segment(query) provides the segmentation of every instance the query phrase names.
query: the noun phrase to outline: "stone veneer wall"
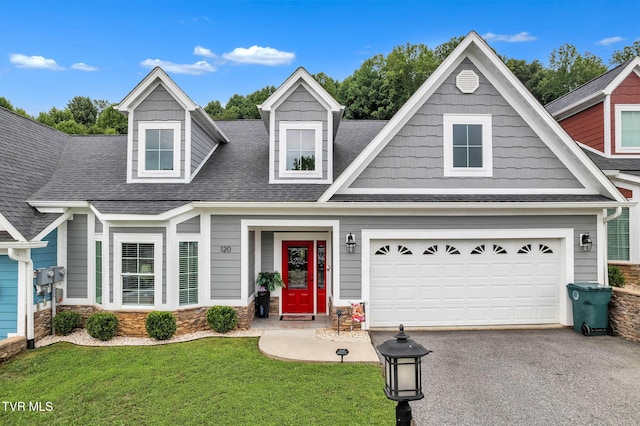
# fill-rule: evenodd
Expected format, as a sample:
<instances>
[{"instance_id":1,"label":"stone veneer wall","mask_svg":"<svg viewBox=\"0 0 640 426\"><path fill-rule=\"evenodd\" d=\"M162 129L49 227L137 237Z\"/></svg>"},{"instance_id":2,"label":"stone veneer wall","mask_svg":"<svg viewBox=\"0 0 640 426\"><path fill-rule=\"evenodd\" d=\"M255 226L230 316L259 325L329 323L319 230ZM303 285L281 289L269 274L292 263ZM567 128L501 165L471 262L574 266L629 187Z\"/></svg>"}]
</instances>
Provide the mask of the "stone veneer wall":
<instances>
[{"instance_id":1,"label":"stone veneer wall","mask_svg":"<svg viewBox=\"0 0 640 426\"><path fill-rule=\"evenodd\" d=\"M34 340L37 341L41 339L46 336L51 335L51 328L52 314L51 307L34 313Z\"/></svg>"},{"instance_id":2,"label":"stone veneer wall","mask_svg":"<svg viewBox=\"0 0 640 426\"><path fill-rule=\"evenodd\" d=\"M200 307L196 308L180 309L171 313L176 317L177 335L186 334L199 331L210 330L206 317L206 313L209 307ZM115 313L118 317L118 328L116 332L117 336L142 337L148 337L145 324L147 315L150 311L130 311L108 311ZM238 329L245 330L249 328L254 316L254 306L252 301L248 307L234 307L238 315ZM80 313L82 320L82 326L85 327L87 317L97 311L102 309L92 306L65 305L60 307L60 310L65 310L74 311Z\"/></svg>"},{"instance_id":3,"label":"stone veneer wall","mask_svg":"<svg viewBox=\"0 0 640 426\"><path fill-rule=\"evenodd\" d=\"M22 336L16 336L1 340L0 343L0 363L4 362L8 360L22 351L26 349L26 337Z\"/></svg>"},{"instance_id":4,"label":"stone veneer wall","mask_svg":"<svg viewBox=\"0 0 640 426\"><path fill-rule=\"evenodd\" d=\"M628 284L632 284L639 285L640 283L640 265L636 264L618 263L613 262L609 262L609 265L614 265L619 267L625 278L625 282Z\"/></svg>"},{"instance_id":5,"label":"stone veneer wall","mask_svg":"<svg viewBox=\"0 0 640 426\"><path fill-rule=\"evenodd\" d=\"M612 297L609 306L609 315L611 323L615 328L619 335L633 341L640 342L640 292L623 288L614 288L612 290Z\"/></svg>"},{"instance_id":6,"label":"stone veneer wall","mask_svg":"<svg viewBox=\"0 0 640 426\"><path fill-rule=\"evenodd\" d=\"M351 306L336 306L330 305L330 316L332 323L332 328L338 330L338 316L337 311L341 310L342 315L340 318L340 330L344 331L357 330L362 330L362 323L353 323L351 317Z\"/></svg>"}]
</instances>

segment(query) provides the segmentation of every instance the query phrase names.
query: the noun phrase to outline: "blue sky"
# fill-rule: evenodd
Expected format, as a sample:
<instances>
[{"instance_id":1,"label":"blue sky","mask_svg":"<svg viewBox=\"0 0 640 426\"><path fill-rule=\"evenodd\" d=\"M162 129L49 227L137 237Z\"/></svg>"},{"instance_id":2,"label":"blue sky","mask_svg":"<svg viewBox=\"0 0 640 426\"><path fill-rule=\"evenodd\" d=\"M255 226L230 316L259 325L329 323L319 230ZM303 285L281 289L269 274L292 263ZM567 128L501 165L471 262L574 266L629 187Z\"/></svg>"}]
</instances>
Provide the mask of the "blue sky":
<instances>
[{"instance_id":1,"label":"blue sky","mask_svg":"<svg viewBox=\"0 0 640 426\"><path fill-rule=\"evenodd\" d=\"M601 57L607 64L612 53L640 38L640 0L522 1L518 0L396 1L277 1L58 0L54 1L4 0L0 2L0 95L34 116L53 107L64 108L71 97L82 96L119 103L155 65L161 65L190 97L203 107L211 100L220 100L223 104L235 93L246 95L267 85L278 86L300 65L312 73L323 72L340 81L354 72L364 60L378 53L387 54L396 46L407 43L423 43L433 48L455 36L464 35L473 30L482 35L499 54L530 61L536 58L546 64L551 51L565 43L573 44L581 54L587 51Z\"/></svg>"}]
</instances>

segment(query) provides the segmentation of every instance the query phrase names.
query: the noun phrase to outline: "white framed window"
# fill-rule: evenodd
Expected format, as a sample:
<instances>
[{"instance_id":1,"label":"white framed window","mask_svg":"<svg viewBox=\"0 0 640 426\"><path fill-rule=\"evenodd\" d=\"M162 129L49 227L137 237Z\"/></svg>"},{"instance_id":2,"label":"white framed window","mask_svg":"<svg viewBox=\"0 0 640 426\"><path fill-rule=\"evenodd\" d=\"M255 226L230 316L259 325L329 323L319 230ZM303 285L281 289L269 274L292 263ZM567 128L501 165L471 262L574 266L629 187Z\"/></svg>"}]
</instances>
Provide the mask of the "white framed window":
<instances>
[{"instance_id":1,"label":"white framed window","mask_svg":"<svg viewBox=\"0 0 640 426\"><path fill-rule=\"evenodd\" d=\"M116 280L116 287L114 291L117 296L115 303L123 307L152 308L162 303L162 246L163 236L154 234L114 234L114 244L115 250L114 257Z\"/></svg>"},{"instance_id":2,"label":"white framed window","mask_svg":"<svg viewBox=\"0 0 640 426\"><path fill-rule=\"evenodd\" d=\"M181 149L180 151L181 129L181 123L172 121L170 122L138 122L138 175L142 177L180 177Z\"/></svg>"},{"instance_id":3,"label":"white framed window","mask_svg":"<svg viewBox=\"0 0 640 426\"><path fill-rule=\"evenodd\" d=\"M444 176L459 177L469 176L474 177L491 177L493 172L492 157L492 115L445 114L443 118L444 160Z\"/></svg>"},{"instance_id":4,"label":"white framed window","mask_svg":"<svg viewBox=\"0 0 640 426\"><path fill-rule=\"evenodd\" d=\"M615 105L615 136L616 152L625 152L636 153L640 152L640 105L623 104L621 105Z\"/></svg>"},{"instance_id":5,"label":"white framed window","mask_svg":"<svg viewBox=\"0 0 640 426\"><path fill-rule=\"evenodd\" d=\"M607 223L608 251L608 260L615 261L630 261L630 243L629 232L630 228L629 217L629 208L623 208L622 213L618 218L614 219ZM614 209L608 209L606 214L611 215L616 210Z\"/></svg>"},{"instance_id":6,"label":"white framed window","mask_svg":"<svg viewBox=\"0 0 640 426\"><path fill-rule=\"evenodd\" d=\"M197 241L179 241L179 306L197 304L198 302L199 258Z\"/></svg>"},{"instance_id":7,"label":"white framed window","mask_svg":"<svg viewBox=\"0 0 640 426\"><path fill-rule=\"evenodd\" d=\"M322 122L280 122L279 127L280 148L279 153L279 177L305 177L322 178Z\"/></svg>"}]
</instances>

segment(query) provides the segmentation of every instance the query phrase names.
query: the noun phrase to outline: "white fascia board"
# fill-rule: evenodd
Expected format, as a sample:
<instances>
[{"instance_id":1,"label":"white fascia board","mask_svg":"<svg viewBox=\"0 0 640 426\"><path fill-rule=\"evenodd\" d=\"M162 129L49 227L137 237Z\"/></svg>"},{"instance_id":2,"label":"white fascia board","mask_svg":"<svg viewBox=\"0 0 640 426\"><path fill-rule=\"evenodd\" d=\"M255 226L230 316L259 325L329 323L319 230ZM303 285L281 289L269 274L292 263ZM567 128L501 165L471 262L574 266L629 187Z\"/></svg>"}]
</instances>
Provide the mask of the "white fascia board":
<instances>
[{"instance_id":1,"label":"white fascia board","mask_svg":"<svg viewBox=\"0 0 640 426\"><path fill-rule=\"evenodd\" d=\"M474 45L484 53L483 57L489 60L492 65L500 71L500 75L506 79L508 84L515 89L522 100L510 95L509 87L504 87L503 83L493 75L481 58L473 62L486 77L499 91L516 111L543 141L548 141L547 146L586 188L596 183L612 198L623 202L623 197L601 171L588 157L560 125L533 96L492 50L484 43L477 43ZM566 151L554 143L554 136L560 139L572 155L568 155ZM599 189L596 193L601 193Z\"/></svg>"},{"instance_id":2,"label":"white fascia board","mask_svg":"<svg viewBox=\"0 0 640 426\"><path fill-rule=\"evenodd\" d=\"M41 213L65 213L68 209L73 208L88 208L90 204L86 201L53 201L33 200L29 200L28 203L30 206L35 208Z\"/></svg>"},{"instance_id":3,"label":"white fascia board","mask_svg":"<svg viewBox=\"0 0 640 426\"><path fill-rule=\"evenodd\" d=\"M0 213L0 227L10 234L12 238L13 238L17 241L26 241L26 239L13 225L9 220L7 220L5 216Z\"/></svg>"},{"instance_id":4,"label":"white fascia board","mask_svg":"<svg viewBox=\"0 0 640 426\"><path fill-rule=\"evenodd\" d=\"M48 241L19 241L15 242L0 242L0 249L7 249L11 248L16 249L32 249L43 248L48 245Z\"/></svg>"},{"instance_id":5,"label":"white fascia board","mask_svg":"<svg viewBox=\"0 0 640 426\"><path fill-rule=\"evenodd\" d=\"M280 85L272 95L260 105L258 105L258 109L262 111L273 111L281 101L287 97L291 90L297 87L298 80L302 80L306 85L307 90L312 94L331 111L339 111L345 107L339 104L313 77L307 70L300 66L284 83Z\"/></svg>"},{"instance_id":6,"label":"white fascia board","mask_svg":"<svg viewBox=\"0 0 640 426\"><path fill-rule=\"evenodd\" d=\"M186 94L168 75L162 68L156 67L115 107L121 111L132 111L141 101L145 99L149 92L159 86L155 79L158 79L180 105L187 110L195 110L197 106Z\"/></svg>"},{"instance_id":7,"label":"white fascia board","mask_svg":"<svg viewBox=\"0 0 640 426\"><path fill-rule=\"evenodd\" d=\"M110 222L147 222L151 223L161 221L166 221L193 210L194 207L191 202L186 204L156 215L130 214L120 214L102 213L92 205L89 205L91 209L101 222L109 221Z\"/></svg>"},{"instance_id":8,"label":"white fascia board","mask_svg":"<svg viewBox=\"0 0 640 426\"><path fill-rule=\"evenodd\" d=\"M204 109L198 106L193 112L193 116L197 118L194 120L200 124L204 124L209 127L212 132L211 136L215 138L216 142L228 143L229 139L219 127L215 123L211 117L204 110Z\"/></svg>"},{"instance_id":9,"label":"white fascia board","mask_svg":"<svg viewBox=\"0 0 640 426\"><path fill-rule=\"evenodd\" d=\"M635 57L625 68L624 70L617 75L615 79L607 85L607 87L602 92L608 95L612 94L615 89L629 76L631 72L640 73L640 57Z\"/></svg>"},{"instance_id":10,"label":"white fascia board","mask_svg":"<svg viewBox=\"0 0 640 426\"><path fill-rule=\"evenodd\" d=\"M63 214L51 223L46 227L39 233L34 237L34 240L40 240L46 236L51 232L62 224L66 222L73 214L71 209L67 209Z\"/></svg>"},{"instance_id":11,"label":"white fascia board","mask_svg":"<svg viewBox=\"0 0 640 426\"><path fill-rule=\"evenodd\" d=\"M627 201L604 201L602 202L496 202L435 202L431 203L421 202L406 203L390 202L308 203L238 203L194 202L194 207L212 210L211 215L253 215L257 214L275 216L318 216L314 221L319 221L321 217L336 215L397 216L412 216L417 214L432 215L464 216L477 215L528 215L534 213L538 215L589 215L606 208L627 207L632 204Z\"/></svg>"},{"instance_id":12,"label":"white fascia board","mask_svg":"<svg viewBox=\"0 0 640 426\"><path fill-rule=\"evenodd\" d=\"M366 194L370 195L377 194L404 194L408 195L435 194L441 195L445 194L458 195L488 194L495 195L544 195L555 194L578 195L598 195L597 192L588 190L584 188L496 188L486 187L471 188L467 187L455 188L448 188L445 187L441 188L348 188L341 191L340 194Z\"/></svg>"}]
</instances>

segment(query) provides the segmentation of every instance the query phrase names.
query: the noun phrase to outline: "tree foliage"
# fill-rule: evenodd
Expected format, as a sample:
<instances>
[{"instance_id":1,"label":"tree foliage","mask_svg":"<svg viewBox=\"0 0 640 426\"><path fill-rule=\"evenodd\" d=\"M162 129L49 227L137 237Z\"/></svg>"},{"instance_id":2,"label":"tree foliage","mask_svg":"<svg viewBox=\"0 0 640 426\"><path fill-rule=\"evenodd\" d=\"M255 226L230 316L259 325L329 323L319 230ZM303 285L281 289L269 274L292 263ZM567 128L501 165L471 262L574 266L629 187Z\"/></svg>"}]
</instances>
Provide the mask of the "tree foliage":
<instances>
[{"instance_id":1,"label":"tree foliage","mask_svg":"<svg viewBox=\"0 0 640 426\"><path fill-rule=\"evenodd\" d=\"M344 117L348 119L390 119L461 42L465 36L456 36L432 49L423 44L406 44L397 46L387 55L377 54L365 60L360 67L341 82L321 72L312 76L341 104L345 106ZM602 59L588 52L580 53L572 44L564 44L550 53L548 68L538 60L528 61L520 59L501 57L505 64L523 84L541 103L546 104L607 71ZM76 96L70 100L65 109L52 108L47 112L41 112L35 120L68 133L89 134L93 133L122 134L127 133L127 118L121 114L106 100L93 100L88 97ZM257 106L263 103L276 89L273 85L265 87L247 95L234 94L224 106L217 100L210 101L204 109L209 116L216 120L256 119L260 118ZM608 62L612 65L618 65L640 54L640 40L614 52ZM0 106L27 116L24 110L14 107L8 99L0 96Z\"/></svg>"}]
</instances>

